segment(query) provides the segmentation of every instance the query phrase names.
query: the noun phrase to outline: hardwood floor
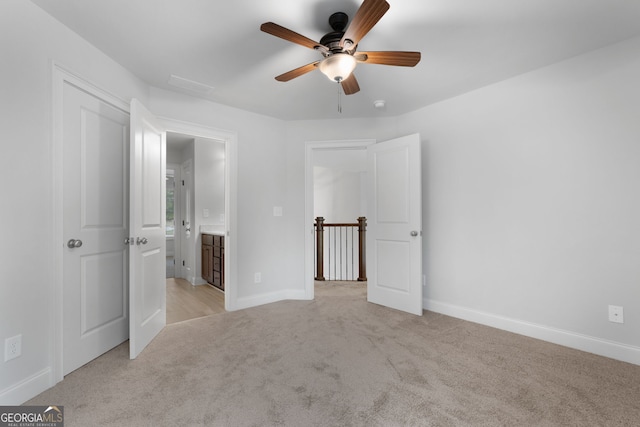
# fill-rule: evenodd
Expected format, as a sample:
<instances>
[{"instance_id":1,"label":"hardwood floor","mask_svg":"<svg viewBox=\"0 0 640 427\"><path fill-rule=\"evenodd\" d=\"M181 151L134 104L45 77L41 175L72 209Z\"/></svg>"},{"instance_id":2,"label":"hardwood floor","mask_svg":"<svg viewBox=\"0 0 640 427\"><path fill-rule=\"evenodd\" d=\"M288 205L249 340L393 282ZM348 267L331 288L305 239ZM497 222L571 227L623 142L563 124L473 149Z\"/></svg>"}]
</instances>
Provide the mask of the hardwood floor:
<instances>
[{"instance_id":1,"label":"hardwood floor","mask_svg":"<svg viewBox=\"0 0 640 427\"><path fill-rule=\"evenodd\" d=\"M209 285L192 286L188 281L182 279L166 278L167 302L167 324L170 324L182 321L214 314L224 312L224 293Z\"/></svg>"}]
</instances>

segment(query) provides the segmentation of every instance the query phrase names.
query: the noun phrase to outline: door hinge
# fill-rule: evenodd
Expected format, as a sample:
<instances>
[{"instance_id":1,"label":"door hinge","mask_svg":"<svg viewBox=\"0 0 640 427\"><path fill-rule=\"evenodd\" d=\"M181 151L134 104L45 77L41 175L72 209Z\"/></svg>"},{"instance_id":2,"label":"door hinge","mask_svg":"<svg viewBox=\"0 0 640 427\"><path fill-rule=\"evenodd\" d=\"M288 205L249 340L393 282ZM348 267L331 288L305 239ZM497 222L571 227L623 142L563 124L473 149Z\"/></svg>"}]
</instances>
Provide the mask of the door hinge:
<instances>
[{"instance_id":1,"label":"door hinge","mask_svg":"<svg viewBox=\"0 0 640 427\"><path fill-rule=\"evenodd\" d=\"M185 262L184 259L182 262L182 266L185 266Z\"/></svg>"},{"instance_id":2,"label":"door hinge","mask_svg":"<svg viewBox=\"0 0 640 427\"><path fill-rule=\"evenodd\" d=\"M185 184L185 182L183 179L182 181L182 186L186 185Z\"/></svg>"}]
</instances>

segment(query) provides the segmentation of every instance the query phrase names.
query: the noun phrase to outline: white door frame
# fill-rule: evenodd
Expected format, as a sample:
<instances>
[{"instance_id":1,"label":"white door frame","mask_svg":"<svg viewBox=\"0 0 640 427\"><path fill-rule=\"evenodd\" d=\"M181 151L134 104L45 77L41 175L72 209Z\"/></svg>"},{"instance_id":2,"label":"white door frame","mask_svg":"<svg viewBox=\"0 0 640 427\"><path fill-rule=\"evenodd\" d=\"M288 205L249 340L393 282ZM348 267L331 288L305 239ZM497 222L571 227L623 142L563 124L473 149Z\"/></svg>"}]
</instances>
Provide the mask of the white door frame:
<instances>
[{"instance_id":1,"label":"white door frame","mask_svg":"<svg viewBox=\"0 0 640 427\"><path fill-rule=\"evenodd\" d=\"M305 228L305 273L305 298L310 300L314 299L314 246L315 242L314 235L315 230L314 225L314 186L313 157L314 151L327 150L365 150L369 146L376 143L376 139L363 139L361 140L342 140L320 141L309 141L305 143L305 216L304 220Z\"/></svg>"},{"instance_id":2,"label":"white door frame","mask_svg":"<svg viewBox=\"0 0 640 427\"><path fill-rule=\"evenodd\" d=\"M52 90L51 105L51 163L53 190L52 195L53 229L51 245L53 249L53 268L54 274L50 296L52 303L49 315L49 344L51 365L48 384L52 386L63 380L63 311L62 307L63 283L63 270L62 266L64 253L63 240L63 160L62 156L63 140L62 134L63 94L64 83L70 83L130 114L130 106L128 102L80 76L52 60L51 65ZM229 311L237 310L237 244L237 133L166 118L161 118L168 131L187 134L224 141L226 161L225 166L225 254L229 254L225 258L225 309Z\"/></svg>"},{"instance_id":3,"label":"white door frame","mask_svg":"<svg viewBox=\"0 0 640 427\"><path fill-rule=\"evenodd\" d=\"M225 256L224 260L225 278L225 310L233 311L238 309L236 280L237 276L237 159L237 133L188 122L181 121L163 117L159 117L168 132L178 133L196 137L200 137L225 142ZM199 233L199 230L192 230L192 233Z\"/></svg>"}]
</instances>

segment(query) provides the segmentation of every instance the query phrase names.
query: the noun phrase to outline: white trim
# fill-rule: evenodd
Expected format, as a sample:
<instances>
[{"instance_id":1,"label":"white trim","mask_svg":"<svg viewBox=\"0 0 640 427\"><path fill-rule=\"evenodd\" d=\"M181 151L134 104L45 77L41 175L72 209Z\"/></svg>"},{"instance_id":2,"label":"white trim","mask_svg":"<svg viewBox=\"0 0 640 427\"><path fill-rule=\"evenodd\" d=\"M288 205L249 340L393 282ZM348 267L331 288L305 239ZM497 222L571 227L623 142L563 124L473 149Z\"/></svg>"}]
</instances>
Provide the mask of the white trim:
<instances>
[{"instance_id":1,"label":"white trim","mask_svg":"<svg viewBox=\"0 0 640 427\"><path fill-rule=\"evenodd\" d=\"M224 130L193 123L163 117L159 117L168 132L178 133L225 142L225 267L225 309L230 312L238 309L236 280L237 276L237 175L237 166L238 140L236 132ZM195 277L187 279L194 285L200 284Z\"/></svg>"},{"instance_id":2,"label":"white trim","mask_svg":"<svg viewBox=\"0 0 640 427\"><path fill-rule=\"evenodd\" d=\"M236 309L239 310L286 300L307 300L306 292L299 290L282 290L274 292L246 297L238 298Z\"/></svg>"},{"instance_id":3,"label":"white trim","mask_svg":"<svg viewBox=\"0 0 640 427\"><path fill-rule=\"evenodd\" d=\"M427 310L499 329L534 338L571 348L618 360L634 364L640 365L640 347L633 346L573 332L511 318L429 299L423 299L423 307Z\"/></svg>"},{"instance_id":4,"label":"white trim","mask_svg":"<svg viewBox=\"0 0 640 427\"><path fill-rule=\"evenodd\" d=\"M53 302L50 315L50 334L51 364L50 387L63 380L63 350L62 346L63 338L63 275L62 264L64 251L61 243L63 239L63 160L62 156L63 148L62 125L64 84L70 84L106 102L128 114L130 113L129 104L123 100L98 86L86 80L52 60L51 65L51 80L52 87L51 108L51 149L53 196L53 222L54 228L52 245L54 253L54 274L52 298Z\"/></svg>"},{"instance_id":5,"label":"white trim","mask_svg":"<svg viewBox=\"0 0 640 427\"><path fill-rule=\"evenodd\" d=\"M363 139L361 140L342 140L320 141L307 141L305 144L305 216L304 221L305 239L304 260L305 258L304 279L304 299L310 300L314 299L314 261L313 257L314 253L314 201L313 152L316 150L354 150L358 149L366 150L367 146L377 143L375 139Z\"/></svg>"},{"instance_id":6,"label":"white trim","mask_svg":"<svg viewBox=\"0 0 640 427\"><path fill-rule=\"evenodd\" d=\"M0 405L19 405L43 392L52 386L52 371L50 368L46 368L25 379L22 381L9 387L4 390L0 391Z\"/></svg>"}]
</instances>

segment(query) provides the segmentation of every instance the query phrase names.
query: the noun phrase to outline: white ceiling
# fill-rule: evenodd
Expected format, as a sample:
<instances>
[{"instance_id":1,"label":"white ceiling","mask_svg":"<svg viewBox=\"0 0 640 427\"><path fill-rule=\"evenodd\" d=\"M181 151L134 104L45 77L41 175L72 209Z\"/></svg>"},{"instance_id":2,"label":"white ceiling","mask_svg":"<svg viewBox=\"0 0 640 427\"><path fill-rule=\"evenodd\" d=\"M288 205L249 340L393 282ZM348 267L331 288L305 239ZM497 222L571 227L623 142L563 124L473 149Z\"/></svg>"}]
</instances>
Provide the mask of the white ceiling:
<instances>
[{"instance_id":1,"label":"white ceiling","mask_svg":"<svg viewBox=\"0 0 640 427\"><path fill-rule=\"evenodd\" d=\"M274 81L275 76L321 58L312 50L277 38L258 30L262 23L272 21L315 40L330 30L327 20L331 12L342 11L352 17L362 1L356 0L159 0L31 0L36 4L151 85L204 97L219 103L287 120L394 116L640 34L640 0L388 0L391 8L359 45L359 51L392 50L422 51L422 61L414 68L359 64L355 72L361 88L358 94L342 97L342 114L338 113L338 88L317 70L286 83ZM204 95L173 87L167 83L171 75L214 87L210 94ZM380 99L387 101L384 109L374 109L373 102Z\"/></svg>"}]
</instances>

